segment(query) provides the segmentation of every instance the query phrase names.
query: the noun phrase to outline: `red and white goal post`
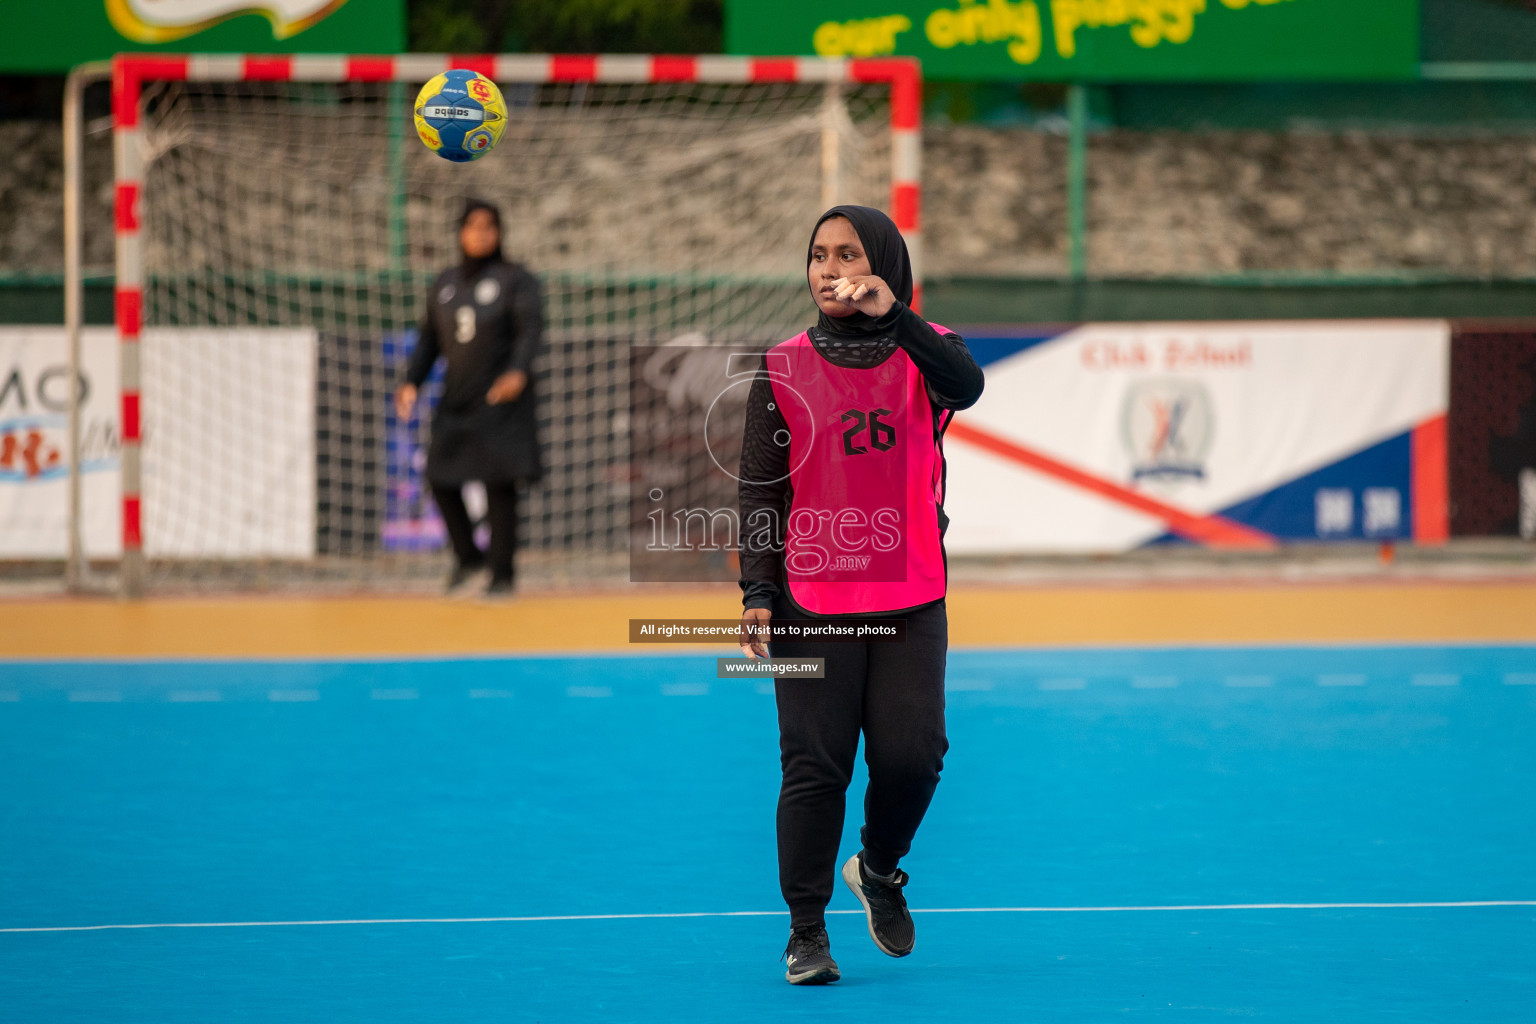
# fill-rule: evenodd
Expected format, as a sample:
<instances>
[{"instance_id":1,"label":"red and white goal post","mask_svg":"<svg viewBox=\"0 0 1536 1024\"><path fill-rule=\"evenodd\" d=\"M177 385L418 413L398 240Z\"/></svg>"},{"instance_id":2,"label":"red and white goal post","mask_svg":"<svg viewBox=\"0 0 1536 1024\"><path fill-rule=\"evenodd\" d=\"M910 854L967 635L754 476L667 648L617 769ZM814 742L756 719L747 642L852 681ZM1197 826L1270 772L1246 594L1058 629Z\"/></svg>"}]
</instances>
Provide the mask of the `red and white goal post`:
<instances>
[{"instance_id":1,"label":"red and white goal post","mask_svg":"<svg viewBox=\"0 0 1536 1024\"><path fill-rule=\"evenodd\" d=\"M173 419L194 433L240 406L241 387L282 392L308 352L276 370L252 361L273 345L260 339L224 346L218 358L197 356L201 342L140 346L147 329L307 324L321 339L354 337L401 321L425 274L446 264L450 207L464 192L489 192L516 205L508 231L535 224L508 247L550 280L552 338L574 337L584 324L603 324L607 334L553 353L571 393L548 396L555 413L546 447L571 463L530 514L535 546L602 545L623 529L621 509L593 510L597 490L581 476L621 457L603 398L590 398L604 357L589 351L616 338L658 337L689 330L772 338L803 315L805 279L782 280L781 270L804 259L804 231L828 199L885 205L905 237L921 282L920 156L921 72L916 60L716 56L414 55L119 55L111 64L115 163L116 319L121 354L122 591L139 596L151 578L148 561L274 559L302 565L306 551L260 537L322 535L318 556L340 552L368 569L377 526L351 497L320 497L327 522L302 521L315 487L301 487L288 521L257 525L250 541L216 534L260 518L281 486L277 456L252 458L248 448L286 416L280 409L232 427L223 448L204 438L170 438ZM435 159L413 141L406 88L451 68L474 69L497 81L509 97L509 132L489 158L464 166ZM184 404L203 391L226 408L165 414L143 389L154 372L173 375L150 386ZM733 255L736 277L712 277L707 255L679 256L701 237ZM176 477L183 491L144 499L148 479ZM392 160L398 179L388 202L375 176ZM819 147L819 170L805 189L797 178ZM151 446L165 451L144 453L144 423L159 416ZM320 444L338 444L336 424L322 424ZM682 220L692 226L688 239L667 234ZM560 247L540 248L549 233L560 235ZM265 489L237 495L253 479ZM762 223L739 225L744 210Z\"/></svg>"}]
</instances>

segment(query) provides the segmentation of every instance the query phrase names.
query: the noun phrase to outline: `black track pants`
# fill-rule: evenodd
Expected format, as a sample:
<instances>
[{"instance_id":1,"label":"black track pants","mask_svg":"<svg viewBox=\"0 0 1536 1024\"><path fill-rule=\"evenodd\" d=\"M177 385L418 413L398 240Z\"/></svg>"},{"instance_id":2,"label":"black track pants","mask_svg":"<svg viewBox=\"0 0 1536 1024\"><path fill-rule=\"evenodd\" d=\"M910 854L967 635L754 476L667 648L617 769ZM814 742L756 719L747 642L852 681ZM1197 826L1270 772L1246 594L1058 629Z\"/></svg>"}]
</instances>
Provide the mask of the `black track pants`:
<instances>
[{"instance_id":1,"label":"black track pants","mask_svg":"<svg viewBox=\"0 0 1536 1024\"><path fill-rule=\"evenodd\" d=\"M825 658L825 679L777 679L775 687L781 742L782 783L776 817L781 890L795 925L820 922L834 889L848 788L862 730L869 778L861 836L867 865L878 874L889 874L905 855L933 797L947 749L944 714L944 678L947 650L947 612L943 601L908 615L905 643L773 641L769 653L776 658ZM772 611L775 618L803 617L777 599Z\"/></svg>"},{"instance_id":2,"label":"black track pants","mask_svg":"<svg viewBox=\"0 0 1536 1024\"><path fill-rule=\"evenodd\" d=\"M514 577L513 561L516 548L517 508L518 493L515 483L486 484L487 518L490 528L489 552L482 552L475 543L472 525L464 501L461 487L456 485L432 486L433 498L442 516L449 539L457 560L461 566L476 566L489 563L494 581L512 581Z\"/></svg>"}]
</instances>

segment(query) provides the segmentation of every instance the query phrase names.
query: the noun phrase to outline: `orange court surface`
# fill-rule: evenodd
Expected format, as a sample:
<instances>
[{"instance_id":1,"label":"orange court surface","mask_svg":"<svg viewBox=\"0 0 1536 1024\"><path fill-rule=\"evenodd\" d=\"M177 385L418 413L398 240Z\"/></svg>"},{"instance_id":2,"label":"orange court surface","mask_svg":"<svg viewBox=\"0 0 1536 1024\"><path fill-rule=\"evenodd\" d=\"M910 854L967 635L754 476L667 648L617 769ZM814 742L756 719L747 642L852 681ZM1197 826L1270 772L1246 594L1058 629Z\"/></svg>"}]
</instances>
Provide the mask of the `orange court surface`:
<instances>
[{"instance_id":1,"label":"orange court surface","mask_svg":"<svg viewBox=\"0 0 1536 1024\"><path fill-rule=\"evenodd\" d=\"M628 591L524 596L501 606L429 598L179 597L129 603L111 599L16 599L0 601L0 658L116 657L318 657L485 654L578 651L683 652L675 645L630 645L626 625L631 618L729 618L740 613L736 587L637 588ZM1517 642L1536 640L1536 585L1507 579L1469 582L1422 580L1403 582L1082 584L1031 586L955 585L948 598L952 647L1347 643Z\"/></svg>"}]
</instances>

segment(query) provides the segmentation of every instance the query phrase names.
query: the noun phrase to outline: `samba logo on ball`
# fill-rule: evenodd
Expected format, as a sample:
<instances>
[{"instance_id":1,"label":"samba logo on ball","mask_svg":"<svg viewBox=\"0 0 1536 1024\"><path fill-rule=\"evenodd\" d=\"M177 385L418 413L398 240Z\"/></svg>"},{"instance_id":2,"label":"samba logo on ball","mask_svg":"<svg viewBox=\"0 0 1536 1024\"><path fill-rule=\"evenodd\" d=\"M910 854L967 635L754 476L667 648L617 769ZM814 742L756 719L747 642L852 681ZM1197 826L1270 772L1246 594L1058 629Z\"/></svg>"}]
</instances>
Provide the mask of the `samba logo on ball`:
<instances>
[{"instance_id":1,"label":"samba logo on ball","mask_svg":"<svg viewBox=\"0 0 1536 1024\"><path fill-rule=\"evenodd\" d=\"M482 157L497 144L505 127L507 114L503 97L494 82L477 72L461 69L454 69L438 75L428 82L418 94L414 110L416 130L423 143L440 156L454 162L469 162Z\"/></svg>"}]
</instances>

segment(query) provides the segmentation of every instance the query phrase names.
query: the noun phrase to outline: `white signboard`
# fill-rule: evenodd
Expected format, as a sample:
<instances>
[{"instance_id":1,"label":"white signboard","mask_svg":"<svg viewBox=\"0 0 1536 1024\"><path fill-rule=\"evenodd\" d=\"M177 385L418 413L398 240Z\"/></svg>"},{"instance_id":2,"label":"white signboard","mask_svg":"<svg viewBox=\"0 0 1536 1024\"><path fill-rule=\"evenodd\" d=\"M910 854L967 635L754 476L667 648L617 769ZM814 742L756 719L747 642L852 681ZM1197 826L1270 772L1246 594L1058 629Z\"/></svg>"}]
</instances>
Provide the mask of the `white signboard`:
<instances>
[{"instance_id":1,"label":"white signboard","mask_svg":"<svg viewBox=\"0 0 1536 1024\"><path fill-rule=\"evenodd\" d=\"M68 480L68 420L69 381L65 332L59 327L0 327L0 558L53 559L67 554ZM120 410L117 339L112 328L87 328L82 336L81 395L82 543L87 553L114 557L121 549L121 503L119 448Z\"/></svg>"},{"instance_id":2,"label":"white signboard","mask_svg":"<svg viewBox=\"0 0 1536 1024\"><path fill-rule=\"evenodd\" d=\"M1229 547L1263 547L1290 540L1432 537L1444 524L1444 427L1448 401L1449 325L1438 321L1085 324L986 364L986 391L976 406L959 414L946 438L950 552L1116 552L1171 538Z\"/></svg>"},{"instance_id":3,"label":"white signboard","mask_svg":"<svg viewBox=\"0 0 1536 1024\"><path fill-rule=\"evenodd\" d=\"M155 329L143 333L143 523L146 553L151 557L193 558L312 557L315 549L315 414L316 334L308 329ZM66 340L58 327L0 328L0 559L63 558L68 546ZM82 337L82 544L88 557L116 557L121 551L119 350L111 328L90 328Z\"/></svg>"}]
</instances>

